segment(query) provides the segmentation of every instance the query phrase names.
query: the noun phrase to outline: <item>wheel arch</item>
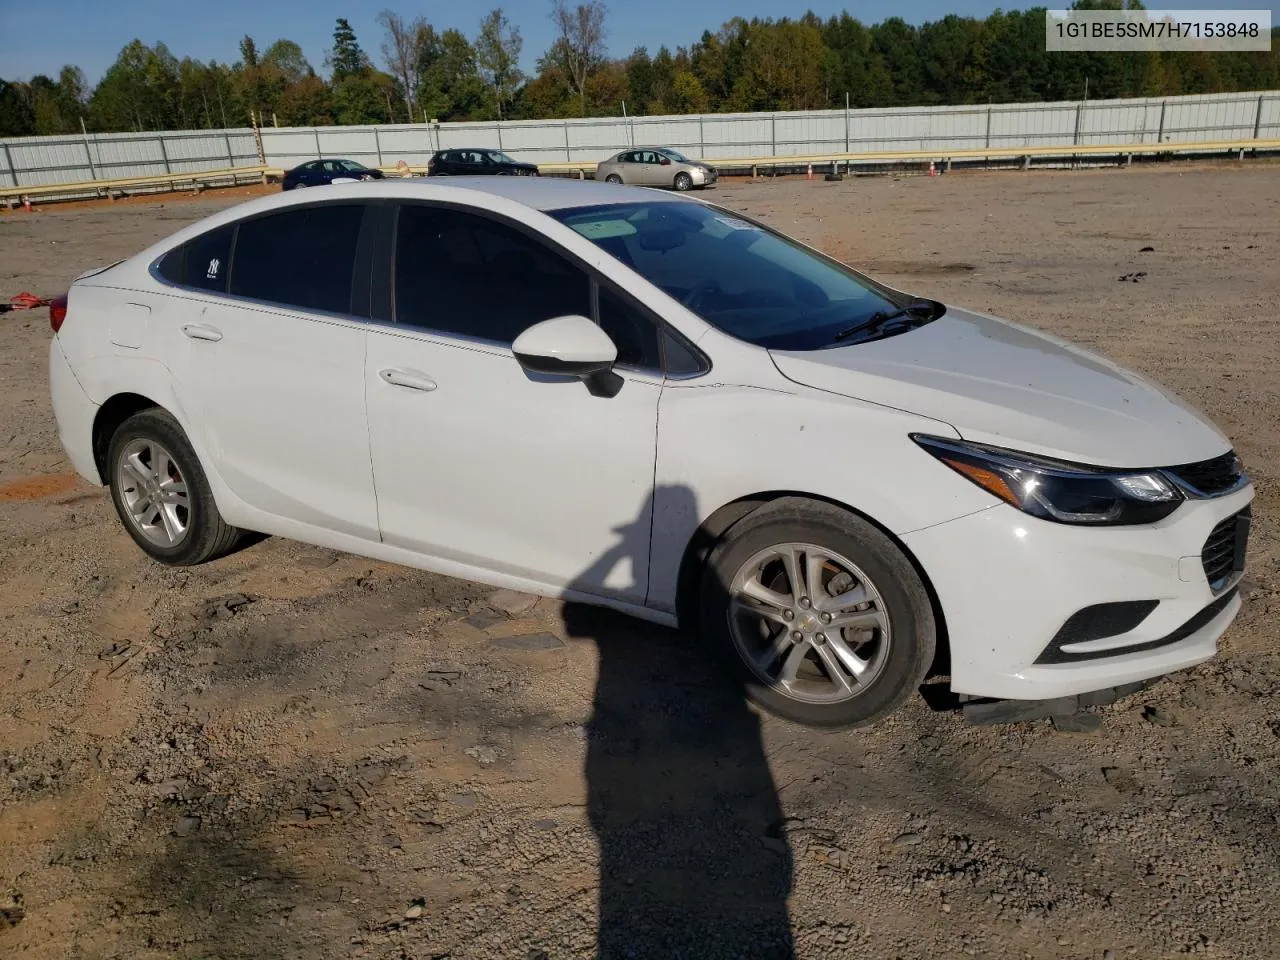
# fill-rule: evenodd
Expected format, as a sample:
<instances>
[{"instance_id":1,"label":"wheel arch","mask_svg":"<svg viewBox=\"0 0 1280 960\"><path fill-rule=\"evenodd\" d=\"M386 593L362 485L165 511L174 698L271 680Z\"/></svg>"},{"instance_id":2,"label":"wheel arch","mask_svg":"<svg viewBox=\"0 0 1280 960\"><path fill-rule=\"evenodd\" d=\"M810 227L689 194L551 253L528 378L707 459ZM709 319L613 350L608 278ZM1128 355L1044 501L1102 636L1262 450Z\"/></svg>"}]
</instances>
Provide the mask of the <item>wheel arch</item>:
<instances>
[{"instance_id":1,"label":"wheel arch","mask_svg":"<svg viewBox=\"0 0 1280 960\"><path fill-rule=\"evenodd\" d=\"M783 498L805 499L826 504L854 515L874 526L893 542L913 566L928 594L937 629L935 662L929 674L949 673L950 663L950 643L945 614L937 592L927 572L913 552L901 539L874 517L848 504L826 496L796 490L774 490L745 495L721 506L710 514L695 530L683 552L677 577L676 616L682 631L695 629L698 621L700 577L709 553L732 528L764 505Z\"/></svg>"},{"instance_id":2,"label":"wheel arch","mask_svg":"<svg viewBox=\"0 0 1280 960\"><path fill-rule=\"evenodd\" d=\"M101 484L105 485L109 482L107 476L107 455L111 440L118 428L130 417L143 410L154 408L164 409L163 405L141 394L129 392L121 392L113 395L102 404L95 416L91 433L94 464Z\"/></svg>"}]
</instances>

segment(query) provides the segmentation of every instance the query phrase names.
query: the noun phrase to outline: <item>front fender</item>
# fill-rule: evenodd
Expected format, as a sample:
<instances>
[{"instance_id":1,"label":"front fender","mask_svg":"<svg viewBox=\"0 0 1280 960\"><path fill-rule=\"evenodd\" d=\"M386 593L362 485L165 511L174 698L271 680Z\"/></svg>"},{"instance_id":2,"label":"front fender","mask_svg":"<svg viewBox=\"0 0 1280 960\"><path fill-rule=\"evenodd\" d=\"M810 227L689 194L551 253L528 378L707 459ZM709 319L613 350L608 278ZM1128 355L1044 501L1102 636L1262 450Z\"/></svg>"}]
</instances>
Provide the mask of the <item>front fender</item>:
<instances>
[{"instance_id":1,"label":"front fender","mask_svg":"<svg viewBox=\"0 0 1280 960\"><path fill-rule=\"evenodd\" d=\"M661 396L655 481L649 604L670 611L675 607L681 559L698 528L722 506L760 493L782 490L840 503L860 512L897 537L991 507L992 497L973 484L955 476L909 439L912 431L959 438L953 427L932 419L802 387L793 390L724 385L686 386L668 383Z\"/></svg>"}]
</instances>

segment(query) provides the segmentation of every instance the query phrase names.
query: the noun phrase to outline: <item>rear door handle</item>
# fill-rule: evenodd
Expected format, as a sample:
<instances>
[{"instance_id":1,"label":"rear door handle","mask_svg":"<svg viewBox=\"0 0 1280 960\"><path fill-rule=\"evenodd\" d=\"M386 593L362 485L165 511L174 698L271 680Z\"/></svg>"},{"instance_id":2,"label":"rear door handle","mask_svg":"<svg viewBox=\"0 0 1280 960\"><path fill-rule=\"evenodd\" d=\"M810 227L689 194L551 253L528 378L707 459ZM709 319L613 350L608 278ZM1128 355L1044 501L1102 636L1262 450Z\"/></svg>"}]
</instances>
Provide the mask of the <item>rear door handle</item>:
<instances>
[{"instance_id":1,"label":"rear door handle","mask_svg":"<svg viewBox=\"0 0 1280 960\"><path fill-rule=\"evenodd\" d=\"M201 324L187 324L182 327L182 332L189 338L216 342L222 339L223 334L215 328Z\"/></svg>"},{"instance_id":2,"label":"rear door handle","mask_svg":"<svg viewBox=\"0 0 1280 960\"><path fill-rule=\"evenodd\" d=\"M379 375L386 383L406 388L424 392L434 391L438 385L426 375L416 371L395 368L381 370Z\"/></svg>"}]
</instances>

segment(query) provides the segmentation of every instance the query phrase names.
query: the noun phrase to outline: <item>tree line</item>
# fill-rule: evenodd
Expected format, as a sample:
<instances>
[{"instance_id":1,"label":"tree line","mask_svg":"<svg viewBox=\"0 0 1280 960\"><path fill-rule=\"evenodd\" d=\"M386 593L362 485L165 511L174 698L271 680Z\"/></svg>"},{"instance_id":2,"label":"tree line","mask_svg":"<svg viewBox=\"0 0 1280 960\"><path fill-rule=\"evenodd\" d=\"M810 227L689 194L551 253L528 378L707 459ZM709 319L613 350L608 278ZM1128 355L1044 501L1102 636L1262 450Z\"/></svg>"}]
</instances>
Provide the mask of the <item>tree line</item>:
<instances>
[{"instance_id":1,"label":"tree line","mask_svg":"<svg viewBox=\"0 0 1280 960\"><path fill-rule=\"evenodd\" d=\"M377 62L362 47L347 19L338 19L322 77L294 42L280 38L262 50L252 36L244 36L234 63L179 58L162 43L130 42L94 88L76 65L64 66L56 78L40 75L26 82L0 80L0 136L238 127L256 123L281 126L604 116L651 115L844 107L871 107L1076 100L1123 97L1197 94L1280 88L1280 28L1274 28L1271 52L1046 53L1043 8L993 13L984 19L951 15L915 27L897 16L868 26L846 12L824 20L811 12L794 19L732 19L687 46L636 49L624 58L607 57L608 16L604 0L550 0L555 39L527 77L519 67L524 40L500 7L480 18L473 36L385 9L376 19L383 33ZM1076 0L1073 9L1140 8L1137 0Z\"/></svg>"}]
</instances>

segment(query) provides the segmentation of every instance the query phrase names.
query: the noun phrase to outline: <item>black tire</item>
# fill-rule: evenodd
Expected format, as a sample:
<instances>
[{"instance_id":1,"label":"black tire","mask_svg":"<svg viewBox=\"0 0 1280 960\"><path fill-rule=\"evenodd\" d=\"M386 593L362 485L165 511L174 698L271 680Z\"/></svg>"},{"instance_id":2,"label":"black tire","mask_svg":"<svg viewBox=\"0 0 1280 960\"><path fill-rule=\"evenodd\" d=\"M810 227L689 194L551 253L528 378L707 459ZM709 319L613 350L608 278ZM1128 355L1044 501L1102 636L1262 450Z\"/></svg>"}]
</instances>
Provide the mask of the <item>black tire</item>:
<instances>
[{"instance_id":1,"label":"black tire","mask_svg":"<svg viewBox=\"0 0 1280 960\"><path fill-rule=\"evenodd\" d=\"M230 552L244 533L224 521L214 501L206 475L184 431L170 413L156 406L133 414L115 432L108 447L106 470L114 505L125 529L142 550L158 562L174 566L190 566L210 561ZM172 458L187 489L185 533L171 546L161 545L147 538L132 517L125 501L127 487L121 479L120 462L127 448L136 441L150 441L160 444Z\"/></svg>"},{"instance_id":2,"label":"black tire","mask_svg":"<svg viewBox=\"0 0 1280 960\"><path fill-rule=\"evenodd\" d=\"M616 184L622 184L623 182L622 178L617 174L610 174L605 178L607 183Z\"/></svg>"},{"instance_id":3,"label":"black tire","mask_svg":"<svg viewBox=\"0 0 1280 960\"><path fill-rule=\"evenodd\" d=\"M870 725L897 709L918 690L933 662L936 643L936 625L930 597L912 562L886 534L864 519L829 504L789 496L767 503L734 524L711 550L701 576L700 629L740 679L747 696L770 713L807 726L852 728ZM889 643L878 673L856 696L840 701L816 703L790 696L779 687L765 682L746 662L735 643L730 625L731 586L736 573L753 557L773 544L808 543L841 554L864 572L880 596L889 625Z\"/></svg>"},{"instance_id":4,"label":"black tire","mask_svg":"<svg viewBox=\"0 0 1280 960\"><path fill-rule=\"evenodd\" d=\"M678 191L683 192L690 190L693 185L692 177L688 173L682 172L676 175L673 182L674 189Z\"/></svg>"}]
</instances>

